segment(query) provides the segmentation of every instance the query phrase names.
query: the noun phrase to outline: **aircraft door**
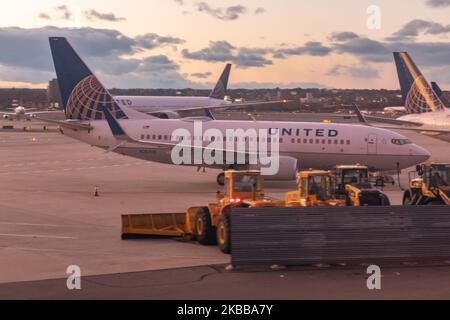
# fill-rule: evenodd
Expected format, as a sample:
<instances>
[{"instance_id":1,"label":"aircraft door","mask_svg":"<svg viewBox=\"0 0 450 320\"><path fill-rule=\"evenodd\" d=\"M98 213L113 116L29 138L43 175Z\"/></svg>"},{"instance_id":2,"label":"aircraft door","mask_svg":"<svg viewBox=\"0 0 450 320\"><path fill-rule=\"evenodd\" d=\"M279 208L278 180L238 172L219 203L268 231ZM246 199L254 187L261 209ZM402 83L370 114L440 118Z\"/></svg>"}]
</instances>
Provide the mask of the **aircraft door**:
<instances>
[{"instance_id":1,"label":"aircraft door","mask_svg":"<svg viewBox=\"0 0 450 320\"><path fill-rule=\"evenodd\" d=\"M369 134L367 138L367 148L368 154L377 154L377 149L378 139L377 134Z\"/></svg>"}]
</instances>

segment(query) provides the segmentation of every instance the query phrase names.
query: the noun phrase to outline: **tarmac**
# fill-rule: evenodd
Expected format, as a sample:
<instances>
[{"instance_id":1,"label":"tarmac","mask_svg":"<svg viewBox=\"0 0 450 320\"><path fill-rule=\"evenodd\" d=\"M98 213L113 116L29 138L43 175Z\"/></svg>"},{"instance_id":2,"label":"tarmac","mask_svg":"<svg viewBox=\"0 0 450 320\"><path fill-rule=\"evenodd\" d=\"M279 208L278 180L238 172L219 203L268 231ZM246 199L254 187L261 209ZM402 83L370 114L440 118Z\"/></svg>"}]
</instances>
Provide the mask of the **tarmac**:
<instances>
[{"instance_id":1,"label":"tarmac","mask_svg":"<svg viewBox=\"0 0 450 320\"><path fill-rule=\"evenodd\" d=\"M31 132L0 130L0 298L39 299L79 298L100 299L131 299L135 298L156 299L299 299L326 298L450 298L450 267L442 266L391 267L384 276L389 284L378 293L369 292L365 284L365 269L361 267L324 269L307 267L277 271L224 271L231 259L216 248L170 239L153 239L122 241L120 237L120 215L125 213L184 212L186 208L212 201L218 188L215 181L218 171L197 172L196 168L172 166L142 161L103 151L61 135L53 126L50 132L36 129ZM450 161L448 143L412 132L401 131L416 143L425 147L432 153L432 161ZM84 288L78 292L68 291L66 285L67 276L66 271L71 264L81 267ZM266 193L282 200L284 192L295 188L295 182L268 182ZM400 204L402 193L397 185L385 188L393 204ZM408 176L406 169L401 176L401 185L407 186ZM39 128L42 124L32 121L32 127ZM96 186L100 197L93 197Z\"/></svg>"}]
</instances>

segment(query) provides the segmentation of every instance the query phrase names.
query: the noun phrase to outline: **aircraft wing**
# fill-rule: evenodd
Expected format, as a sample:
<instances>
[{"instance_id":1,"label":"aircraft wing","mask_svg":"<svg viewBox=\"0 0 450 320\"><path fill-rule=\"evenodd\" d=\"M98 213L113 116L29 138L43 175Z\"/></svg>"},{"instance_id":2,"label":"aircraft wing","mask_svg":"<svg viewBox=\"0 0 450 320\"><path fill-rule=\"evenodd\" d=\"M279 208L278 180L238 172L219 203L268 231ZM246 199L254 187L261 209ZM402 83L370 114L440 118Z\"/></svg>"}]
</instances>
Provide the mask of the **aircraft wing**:
<instances>
[{"instance_id":1,"label":"aircraft wing","mask_svg":"<svg viewBox=\"0 0 450 320\"><path fill-rule=\"evenodd\" d=\"M429 133L446 134L450 133L450 129L439 128L435 128L423 127L423 124L413 122L391 119L386 119L387 120L395 120L387 123L400 124L404 126L392 126L374 125L369 123L368 120L372 119L376 119L378 120L373 120L381 123L378 119L384 119L386 118L372 117L364 116L361 112L359 108L355 103L353 106L354 110L360 122L373 127L389 129L414 131L418 132ZM412 124L416 127L411 127Z\"/></svg>"},{"instance_id":2,"label":"aircraft wing","mask_svg":"<svg viewBox=\"0 0 450 320\"><path fill-rule=\"evenodd\" d=\"M216 109L227 109L231 108L248 107L254 106L254 107L272 104L276 104L280 103L285 104L289 102L291 102L287 100L278 100L274 101L256 101L244 103L233 103L221 105L212 106L198 107L193 107L176 109L173 111L187 111L202 110L209 109L207 110Z\"/></svg>"},{"instance_id":3,"label":"aircraft wing","mask_svg":"<svg viewBox=\"0 0 450 320\"><path fill-rule=\"evenodd\" d=\"M58 120L36 117L34 118L44 122L58 125L64 128L65 127L70 129L81 130L91 130L92 126L90 124L76 120Z\"/></svg>"},{"instance_id":4,"label":"aircraft wing","mask_svg":"<svg viewBox=\"0 0 450 320\"><path fill-rule=\"evenodd\" d=\"M386 118L382 117L370 116L365 116L366 120L368 120L376 122L391 124L398 125L403 125L416 126L418 127L424 125L422 124L417 122L407 121L395 119Z\"/></svg>"},{"instance_id":5,"label":"aircraft wing","mask_svg":"<svg viewBox=\"0 0 450 320\"><path fill-rule=\"evenodd\" d=\"M43 114L62 114L62 111L37 111L35 112L26 112L26 115L30 115Z\"/></svg>"}]
</instances>

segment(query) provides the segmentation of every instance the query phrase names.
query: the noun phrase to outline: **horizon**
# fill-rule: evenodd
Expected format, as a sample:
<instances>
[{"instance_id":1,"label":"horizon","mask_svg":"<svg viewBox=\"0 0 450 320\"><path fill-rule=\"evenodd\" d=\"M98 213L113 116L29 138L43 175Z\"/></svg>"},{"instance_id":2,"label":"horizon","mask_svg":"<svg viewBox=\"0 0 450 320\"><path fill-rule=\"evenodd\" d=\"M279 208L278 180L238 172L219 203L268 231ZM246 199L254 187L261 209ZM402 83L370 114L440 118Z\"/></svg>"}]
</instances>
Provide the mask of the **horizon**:
<instances>
[{"instance_id":1,"label":"horizon","mask_svg":"<svg viewBox=\"0 0 450 320\"><path fill-rule=\"evenodd\" d=\"M158 0L142 1L132 0L128 2L99 0L95 1L80 0L75 3L61 0L42 0L31 5L24 0L17 0L13 3L5 4L0 16L0 88L45 88L49 80L55 77L48 41L48 36L65 36L106 87L129 88L185 88L208 89L212 87L227 62L233 64L230 82L230 88L309 88L376 89L397 90L399 86L392 55L392 51L408 51L429 80L439 82L444 90L450 86L450 51L448 15L450 11L450 1L420 0L390 2L386 0L353 2L349 0L343 0L338 3L328 0L319 0L313 3L305 1L285 0L277 2L266 0L256 2L249 0L230 1Z\"/></svg>"}]
</instances>

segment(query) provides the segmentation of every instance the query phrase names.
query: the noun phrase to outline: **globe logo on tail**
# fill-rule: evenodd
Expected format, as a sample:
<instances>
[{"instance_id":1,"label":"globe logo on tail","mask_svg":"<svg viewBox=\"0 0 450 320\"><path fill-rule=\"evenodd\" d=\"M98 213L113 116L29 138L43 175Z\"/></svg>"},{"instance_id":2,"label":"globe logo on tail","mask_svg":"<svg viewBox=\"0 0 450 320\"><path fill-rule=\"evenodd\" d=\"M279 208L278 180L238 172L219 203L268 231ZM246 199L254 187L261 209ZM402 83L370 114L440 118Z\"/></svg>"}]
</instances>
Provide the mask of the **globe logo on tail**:
<instances>
[{"instance_id":1,"label":"globe logo on tail","mask_svg":"<svg viewBox=\"0 0 450 320\"><path fill-rule=\"evenodd\" d=\"M122 111L117 103L107 90L105 89L94 75L90 75L79 82L72 92L68 100L66 114L69 119L86 120L100 120L104 119L103 108L108 108L116 119L127 119L127 115Z\"/></svg>"},{"instance_id":2,"label":"globe logo on tail","mask_svg":"<svg viewBox=\"0 0 450 320\"><path fill-rule=\"evenodd\" d=\"M405 102L405 106L406 110L410 113L420 113L433 112L445 110L445 106L430 86L422 75L421 75L416 78L409 91Z\"/></svg>"}]
</instances>

